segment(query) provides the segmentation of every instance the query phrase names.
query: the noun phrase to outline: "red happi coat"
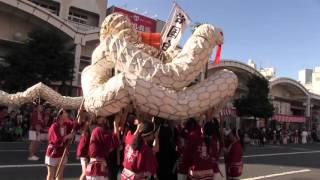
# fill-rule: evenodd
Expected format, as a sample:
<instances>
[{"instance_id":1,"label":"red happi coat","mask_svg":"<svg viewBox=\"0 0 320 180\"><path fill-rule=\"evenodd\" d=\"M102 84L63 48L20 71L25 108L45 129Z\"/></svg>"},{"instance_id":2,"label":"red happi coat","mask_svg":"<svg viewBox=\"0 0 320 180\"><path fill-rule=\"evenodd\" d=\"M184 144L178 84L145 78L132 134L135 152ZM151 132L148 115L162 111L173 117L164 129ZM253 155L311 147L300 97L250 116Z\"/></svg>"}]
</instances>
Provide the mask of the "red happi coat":
<instances>
[{"instance_id":1,"label":"red happi coat","mask_svg":"<svg viewBox=\"0 0 320 180\"><path fill-rule=\"evenodd\" d=\"M119 141L116 136L116 135L102 127L97 127L92 131L89 146L89 157L97 159L97 161L92 162L91 161L87 167L86 172L86 176L102 176L106 177L107 176L106 165L106 159L108 158L109 154L114 148L118 148L119 146Z\"/></svg>"},{"instance_id":2,"label":"red happi coat","mask_svg":"<svg viewBox=\"0 0 320 180\"><path fill-rule=\"evenodd\" d=\"M191 153L189 158L191 158L191 164L189 170L189 178L191 179L195 179L204 180L208 179L212 180L214 175L214 173L216 173L220 172L219 169L218 165L219 153L219 144L218 140L214 135L211 139L211 143L210 152L208 152L207 147L206 145L203 137L199 137L193 141L195 141L195 142L192 147L185 147L189 149L190 149Z\"/></svg>"},{"instance_id":3,"label":"red happi coat","mask_svg":"<svg viewBox=\"0 0 320 180\"><path fill-rule=\"evenodd\" d=\"M192 164L192 159L190 158L192 155L193 151L191 147L195 147L198 139L201 138L201 129L199 125L196 129L184 135L182 131L182 136L185 136L181 138L178 144L178 151L180 152L180 156L178 160L177 167L177 172L180 174L188 174L188 171L190 167Z\"/></svg>"},{"instance_id":4,"label":"red happi coat","mask_svg":"<svg viewBox=\"0 0 320 180\"><path fill-rule=\"evenodd\" d=\"M125 169L130 171L130 175L124 172L126 171L122 172L121 179L124 180L140 180L143 176L143 174L147 173L152 174L150 175L155 174L158 166L157 162L156 157L154 154L152 147L149 146L143 143L140 149L136 150L132 150L131 146L134 140L135 136L130 133L126 137L125 141L124 158L123 165Z\"/></svg>"},{"instance_id":5,"label":"red happi coat","mask_svg":"<svg viewBox=\"0 0 320 180\"><path fill-rule=\"evenodd\" d=\"M80 137L80 138L77 148L76 153L77 157L84 157L88 158L89 156L88 152L89 150L90 134L89 132L83 132Z\"/></svg>"},{"instance_id":6,"label":"red happi coat","mask_svg":"<svg viewBox=\"0 0 320 180\"><path fill-rule=\"evenodd\" d=\"M227 173L228 177L238 177L242 175L243 165L243 150L239 140L236 140L236 141L230 144L227 148L225 156L225 160Z\"/></svg>"},{"instance_id":7,"label":"red happi coat","mask_svg":"<svg viewBox=\"0 0 320 180\"><path fill-rule=\"evenodd\" d=\"M40 128L42 128L39 130L43 129L44 123L44 113L40 112L38 114L38 111L33 111L31 115L31 124L30 129L32 130L36 130L37 125Z\"/></svg>"},{"instance_id":8,"label":"red happi coat","mask_svg":"<svg viewBox=\"0 0 320 180\"><path fill-rule=\"evenodd\" d=\"M61 126L56 122L53 123L50 127L48 131L48 145L46 153L46 156L54 158L58 158L63 156L62 155L64 150L65 143L63 140L64 136L68 135L71 131L73 127L73 125L72 121L66 121L68 122L64 122L63 126Z\"/></svg>"}]
</instances>

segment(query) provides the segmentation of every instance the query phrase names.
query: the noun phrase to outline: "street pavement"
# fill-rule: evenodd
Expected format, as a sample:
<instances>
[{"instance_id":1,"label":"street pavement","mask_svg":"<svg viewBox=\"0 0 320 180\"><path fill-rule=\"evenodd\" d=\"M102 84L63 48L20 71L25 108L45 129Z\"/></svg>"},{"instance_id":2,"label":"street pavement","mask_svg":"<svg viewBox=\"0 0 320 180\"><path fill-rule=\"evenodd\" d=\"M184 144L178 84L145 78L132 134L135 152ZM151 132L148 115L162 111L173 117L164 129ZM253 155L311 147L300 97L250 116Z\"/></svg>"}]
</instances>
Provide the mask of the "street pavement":
<instances>
[{"instance_id":1,"label":"street pavement","mask_svg":"<svg viewBox=\"0 0 320 180\"><path fill-rule=\"evenodd\" d=\"M269 179L272 180L320 180L320 143L302 145L301 144L279 145L266 145L265 147L247 146L244 155L244 171L242 179L247 180ZM21 180L44 180L47 172L46 166L44 164L44 157L46 144L42 144L38 155L42 158L39 162L27 161L28 150L27 152L28 143L24 142L0 142L0 179ZM73 180L77 179L81 171L80 163L75 157L75 144L71 148L69 160L64 173L65 180ZM223 160L221 160L220 167L221 171L224 172ZM224 179L223 177L218 177L219 180Z\"/></svg>"}]
</instances>

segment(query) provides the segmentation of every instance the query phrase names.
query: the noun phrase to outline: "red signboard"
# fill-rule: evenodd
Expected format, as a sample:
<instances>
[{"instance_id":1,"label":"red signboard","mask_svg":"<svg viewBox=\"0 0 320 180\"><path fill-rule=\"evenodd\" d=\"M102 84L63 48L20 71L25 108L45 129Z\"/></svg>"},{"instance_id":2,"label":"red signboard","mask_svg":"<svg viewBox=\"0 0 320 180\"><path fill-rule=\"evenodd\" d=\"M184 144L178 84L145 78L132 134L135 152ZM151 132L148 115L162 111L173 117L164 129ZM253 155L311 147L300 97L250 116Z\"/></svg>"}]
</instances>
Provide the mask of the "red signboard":
<instances>
[{"instance_id":1,"label":"red signboard","mask_svg":"<svg viewBox=\"0 0 320 180\"><path fill-rule=\"evenodd\" d=\"M137 14L133 12L128 11L117 7L112 7L111 13L118 12L128 16L133 24L135 26L136 30L144 32L156 32L156 20L153 19L142 15Z\"/></svg>"}]
</instances>

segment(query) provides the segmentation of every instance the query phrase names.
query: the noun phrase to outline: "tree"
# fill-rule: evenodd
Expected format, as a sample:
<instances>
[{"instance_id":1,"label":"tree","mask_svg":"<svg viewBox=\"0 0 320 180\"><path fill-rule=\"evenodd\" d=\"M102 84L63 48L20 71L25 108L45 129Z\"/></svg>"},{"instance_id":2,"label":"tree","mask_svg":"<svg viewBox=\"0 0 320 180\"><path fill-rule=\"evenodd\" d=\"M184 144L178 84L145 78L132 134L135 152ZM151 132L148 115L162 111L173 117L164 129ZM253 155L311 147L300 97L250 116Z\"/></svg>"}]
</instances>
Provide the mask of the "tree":
<instances>
[{"instance_id":1,"label":"tree","mask_svg":"<svg viewBox=\"0 0 320 180\"><path fill-rule=\"evenodd\" d=\"M240 98L234 101L234 105L237 109L241 117L242 116L252 116L256 119L257 117L266 119L272 117L274 112L274 109L269 97L269 82L267 79L254 75L248 80L247 86L249 90L247 95Z\"/></svg>"},{"instance_id":2,"label":"tree","mask_svg":"<svg viewBox=\"0 0 320 180\"><path fill-rule=\"evenodd\" d=\"M49 85L53 82L60 81L63 85L68 81L72 81L73 77L74 57L72 49L65 45L66 39L56 32L51 30L37 29L28 34L28 39L23 46L12 50L5 58L4 63L0 67L1 77L3 89L12 92L21 91L39 82L42 82Z\"/></svg>"}]
</instances>

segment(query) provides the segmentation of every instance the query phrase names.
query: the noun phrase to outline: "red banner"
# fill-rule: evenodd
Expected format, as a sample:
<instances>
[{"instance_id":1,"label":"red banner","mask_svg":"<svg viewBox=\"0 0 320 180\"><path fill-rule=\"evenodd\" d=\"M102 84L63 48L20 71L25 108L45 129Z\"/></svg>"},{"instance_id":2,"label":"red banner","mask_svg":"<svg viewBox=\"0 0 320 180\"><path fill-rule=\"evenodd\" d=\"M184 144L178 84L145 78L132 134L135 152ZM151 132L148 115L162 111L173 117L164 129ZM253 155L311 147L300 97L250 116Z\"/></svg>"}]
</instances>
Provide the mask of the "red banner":
<instances>
[{"instance_id":1,"label":"red banner","mask_svg":"<svg viewBox=\"0 0 320 180\"><path fill-rule=\"evenodd\" d=\"M289 122L304 123L306 120L307 119L303 116L297 116L289 115L279 114L275 114L273 118L278 121L281 122Z\"/></svg>"},{"instance_id":2,"label":"red banner","mask_svg":"<svg viewBox=\"0 0 320 180\"><path fill-rule=\"evenodd\" d=\"M128 16L133 24L135 26L136 30L144 32L156 32L156 20L153 19L139 14L133 13L135 12L127 11L127 10L116 7L112 7L112 13L117 12L121 13Z\"/></svg>"}]
</instances>

